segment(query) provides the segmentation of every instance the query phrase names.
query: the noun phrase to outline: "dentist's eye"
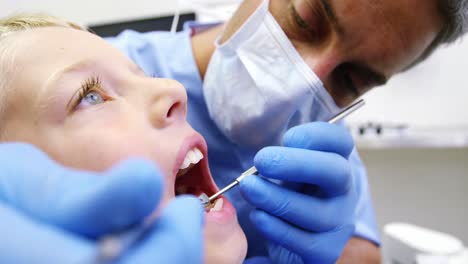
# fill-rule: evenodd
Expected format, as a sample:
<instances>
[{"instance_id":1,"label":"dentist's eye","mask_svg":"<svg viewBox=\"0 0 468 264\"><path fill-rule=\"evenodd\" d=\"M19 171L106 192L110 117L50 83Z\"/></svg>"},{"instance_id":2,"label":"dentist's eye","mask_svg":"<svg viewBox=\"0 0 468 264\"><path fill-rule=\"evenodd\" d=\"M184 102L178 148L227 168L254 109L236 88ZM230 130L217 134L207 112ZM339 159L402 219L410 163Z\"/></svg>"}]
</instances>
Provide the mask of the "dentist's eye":
<instances>
[{"instance_id":1,"label":"dentist's eye","mask_svg":"<svg viewBox=\"0 0 468 264\"><path fill-rule=\"evenodd\" d=\"M88 79L82 84L77 96L72 96L77 98L71 100L68 105L69 112L82 108L100 104L114 99L108 95L104 92L102 88L100 79L97 77L93 77Z\"/></svg>"},{"instance_id":2,"label":"dentist's eye","mask_svg":"<svg viewBox=\"0 0 468 264\"><path fill-rule=\"evenodd\" d=\"M289 6L290 19L292 23L299 31L296 37L300 39L308 41L310 44L319 43L327 39L330 35L331 31L329 22L326 17L325 13L322 6L320 4L316 3L309 5L304 3L296 7L292 2Z\"/></svg>"}]
</instances>

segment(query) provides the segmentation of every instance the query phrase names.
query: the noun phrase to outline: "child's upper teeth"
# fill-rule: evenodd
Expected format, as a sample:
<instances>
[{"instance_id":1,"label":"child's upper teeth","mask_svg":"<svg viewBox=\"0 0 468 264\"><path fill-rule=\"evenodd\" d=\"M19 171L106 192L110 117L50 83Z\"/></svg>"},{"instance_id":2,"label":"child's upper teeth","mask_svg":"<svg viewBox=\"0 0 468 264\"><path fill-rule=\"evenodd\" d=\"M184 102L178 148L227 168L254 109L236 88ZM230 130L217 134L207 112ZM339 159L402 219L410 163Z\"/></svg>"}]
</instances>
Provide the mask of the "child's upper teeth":
<instances>
[{"instance_id":1,"label":"child's upper teeth","mask_svg":"<svg viewBox=\"0 0 468 264\"><path fill-rule=\"evenodd\" d=\"M202 158L203 160L203 155L199 149L198 148L194 148L188 152L180 168L182 170L187 168L192 164L197 164Z\"/></svg>"}]
</instances>

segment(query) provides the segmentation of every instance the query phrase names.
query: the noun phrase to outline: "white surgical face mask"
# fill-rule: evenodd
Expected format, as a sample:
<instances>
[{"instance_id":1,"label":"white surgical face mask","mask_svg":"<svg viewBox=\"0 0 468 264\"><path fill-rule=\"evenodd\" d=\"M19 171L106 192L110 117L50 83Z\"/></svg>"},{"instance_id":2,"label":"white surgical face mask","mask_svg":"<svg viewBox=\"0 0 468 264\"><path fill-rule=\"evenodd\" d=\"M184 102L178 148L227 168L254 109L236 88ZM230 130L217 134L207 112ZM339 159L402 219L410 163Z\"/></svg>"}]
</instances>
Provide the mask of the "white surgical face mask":
<instances>
[{"instance_id":1,"label":"white surgical face mask","mask_svg":"<svg viewBox=\"0 0 468 264\"><path fill-rule=\"evenodd\" d=\"M269 1L265 0L239 30L226 42L220 45L219 38L216 42L217 47L210 61L204 80L204 95L209 113L211 117L222 132L234 143L250 149L257 149L267 145L277 145L281 143L281 137L289 127L305 122L326 120L340 110L325 89L321 81L300 56L280 26L268 10Z\"/></svg>"}]
</instances>

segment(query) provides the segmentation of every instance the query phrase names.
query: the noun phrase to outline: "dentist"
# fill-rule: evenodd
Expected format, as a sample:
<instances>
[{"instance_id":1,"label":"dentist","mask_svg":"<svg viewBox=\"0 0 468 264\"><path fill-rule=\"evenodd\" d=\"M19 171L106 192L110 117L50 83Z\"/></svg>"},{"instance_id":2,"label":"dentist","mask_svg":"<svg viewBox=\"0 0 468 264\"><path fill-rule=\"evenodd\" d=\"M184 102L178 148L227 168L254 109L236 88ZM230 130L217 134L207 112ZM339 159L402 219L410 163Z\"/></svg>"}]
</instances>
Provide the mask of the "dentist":
<instances>
[{"instance_id":1,"label":"dentist","mask_svg":"<svg viewBox=\"0 0 468 264\"><path fill-rule=\"evenodd\" d=\"M379 241L365 170L354 147L351 137L343 126L330 125L322 122L372 88L383 84L392 76L422 61L442 44L452 42L466 31L468 3L464 0L442 1L397 0L391 1L351 0L334 1L318 0L244 0L237 11L225 25L210 27L206 25L188 24L185 31L176 35L154 32L143 34L127 31L109 41L128 55L149 74L176 79L186 86L189 99L188 121L208 140L209 158L213 175L219 186L224 186L253 164L267 180L257 177L247 177L238 188L226 194L236 207L239 220L247 236L249 247L248 257L260 256L275 263L334 263L339 259L339 263L378 263L380 258L378 247Z\"/></svg>"},{"instance_id":2,"label":"dentist","mask_svg":"<svg viewBox=\"0 0 468 264\"><path fill-rule=\"evenodd\" d=\"M466 31L467 23L468 2L464 0L403 0L383 1L361 0L245 0L226 25L210 27L206 25L188 24L185 31L174 35L162 32L139 33L127 31L109 41L129 56L149 74L178 80L186 87L189 99L188 121L207 139L212 172L218 186L224 186L253 164L265 178L249 177L242 182L239 189L226 194L236 207L240 222L248 238L250 261L267 263L379 263L379 239L364 168L354 147L351 137L343 126L331 125L322 122L373 87L384 84L391 76L409 68L426 58L441 44L453 42ZM0 167L9 166L12 173L6 181L14 181L15 170L22 172L14 157L5 156L0 158ZM35 171L41 171L45 164L33 163ZM58 223L52 221L53 228L70 230ZM78 228L70 232L82 233Z\"/></svg>"}]
</instances>

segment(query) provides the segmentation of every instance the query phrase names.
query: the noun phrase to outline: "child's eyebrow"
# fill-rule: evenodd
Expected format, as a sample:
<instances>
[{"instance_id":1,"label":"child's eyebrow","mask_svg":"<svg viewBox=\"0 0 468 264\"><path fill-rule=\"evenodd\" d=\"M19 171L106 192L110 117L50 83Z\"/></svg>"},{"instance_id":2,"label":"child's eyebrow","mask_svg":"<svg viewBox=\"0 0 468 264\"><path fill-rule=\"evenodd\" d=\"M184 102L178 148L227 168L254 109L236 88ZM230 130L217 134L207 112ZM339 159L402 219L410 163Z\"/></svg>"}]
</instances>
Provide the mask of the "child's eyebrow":
<instances>
[{"instance_id":1,"label":"child's eyebrow","mask_svg":"<svg viewBox=\"0 0 468 264\"><path fill-rule=\"evenodd\" d=\"M38 104L41 109L46 110L52 108L56 105L60 105L60 101L61 102L68 99L70 95L69 93L69 89L54 89L56 83L57 83L66 75L70 73L85 70L95 66L99 63L93 59L86 59L88 60L83 60L73 63L70 65L56 71L50 75L48 79L44 82L38 92L36 100L36 104Z\"/></svg>"},{"instance_id":2,"label":"child's eyebrow","mask_svg":"<svg viewBox=\"0 0 468 264\"><path fill-rule=\"evenodd\" d=\"M66 74L87 69L96 65L97 65L97 61L92 59L87 59L89 60L85 60L79 61L63 68L58 70L50 75L50 76L42 85L38 92L38 101L40 97L41 98L44 98L44 95L48 95L45 97L50 97L49 93L50 93L51 90L55 91L57 90L53 89L55 83L59 82Z\"/></svg>"},{"instance_id":3,"label":"child's eyebrow","mask_svg":"<svg viewBox=\"0 0 468 264\"><path fill-rule=\"evenodd\" d=\"M69 73L80 71L84 69L92 68L96 67L99 63L99 62L93 59L87 59L85 60L79 61L64 68L58 71L51 75L46 84L47 87L57 81L63 76ZM133 63L129 65L129 69L136 74L143 75L145 75L145 72L137 65Z\"/></svg>"},{"instance_id":4,"label":"child's eyebrow","mask_svg":"<svg viewBox=\"0 0 468 264\"><path fill-rule=\"evenodd\" d=\"M129 67L132 72L138 75L141 75L146 76L146 74L144 70L138 65L134 63L130 64L130 67Z\"/></svg>"},{"instance_id":5,"label":"child's eyebrow","mask_svg":"<svg viewBox=\"0 0 468 264\"><path fill-rule=\"evenodd\" d=\"M89 59L87 60L83 60L76 63L70 65L58 71L51 75L51 76L47 82L47 86L49 86L53 83L57 81L64 75L72 72L79 71L86 68L92 67L98 63L94 60Z\"/></svg>"}]
</instances>

